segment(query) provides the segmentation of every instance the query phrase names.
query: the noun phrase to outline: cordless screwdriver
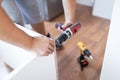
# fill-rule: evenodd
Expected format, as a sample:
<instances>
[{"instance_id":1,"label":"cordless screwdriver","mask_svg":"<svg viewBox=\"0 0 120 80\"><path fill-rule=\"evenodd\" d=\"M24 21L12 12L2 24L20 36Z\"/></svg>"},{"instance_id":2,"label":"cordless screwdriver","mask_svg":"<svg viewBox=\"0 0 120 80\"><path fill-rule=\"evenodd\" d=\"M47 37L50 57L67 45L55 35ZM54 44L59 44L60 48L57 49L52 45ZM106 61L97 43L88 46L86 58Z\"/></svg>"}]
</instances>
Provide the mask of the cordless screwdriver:
<instances>
[{"instance_id":1,"label":"cordless screwdriver","mask_svg":"<svg viewBox=\"0 0 120 80\"><path fill-rule=\"evenodd\" d=\"M86 56L90 58L91 59L93 59L92 55L91 57L91 52L87 49L85 44L81 42L78 42L78 47L80 48L81 52L81 54L77 60L79 63L81 67L81 69L82 71L84 66L85 68L88 64L88 62L86 58L84 57Z\"/></svg>"},{"instance_id":2,"label":"cordless screwdriver","mask_svg":"<svg viewBox=\"0 0 120 80\"><path fill-rule=\"evenodd\" d=\"M74 24L69 26L70 27L64 28L61 27L63 25L59 23L56 24L56 28L60 27L62 29L63 29L63 31L59 37L55 40L57 50L58 49L59 49L62 47L62 43L71 37L77 32L79 32L77 31L81 28L81 24L79 22L75 23Z\"/></svg>"}]
</instances>

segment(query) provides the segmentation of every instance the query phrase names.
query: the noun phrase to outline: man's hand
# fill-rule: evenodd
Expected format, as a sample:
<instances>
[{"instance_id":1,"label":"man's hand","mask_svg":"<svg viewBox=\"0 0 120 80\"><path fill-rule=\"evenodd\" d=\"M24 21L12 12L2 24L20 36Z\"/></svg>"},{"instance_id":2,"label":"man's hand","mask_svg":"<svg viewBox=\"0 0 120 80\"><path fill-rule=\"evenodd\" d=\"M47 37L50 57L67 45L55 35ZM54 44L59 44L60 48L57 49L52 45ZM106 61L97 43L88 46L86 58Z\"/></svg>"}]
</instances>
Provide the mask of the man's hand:
<instances>
[{"instance_id":1,"label":"man's hand","mask_svg":"<svg viewBox=\"0 0 120 80\"><path fill-rule=\"evenodd\" d=\"M73 24L73 22L71 21L67 21L69 22L65 22L62 26L62 28L66 28Z\"/></svg>"},{"instance_id":2,"label":"man's hand","mask_svg":"<svg viewBox=\"0 0 120 80\"><path fill-rule=\"evenodd\" d=\"M32 44L32 51L34 51L39 55L44 56L48 56L48 55L53 53L55 46L54 40L51 39L45 36L41 36L37 37L33 37Z\"/></svg>"}]
</instances>

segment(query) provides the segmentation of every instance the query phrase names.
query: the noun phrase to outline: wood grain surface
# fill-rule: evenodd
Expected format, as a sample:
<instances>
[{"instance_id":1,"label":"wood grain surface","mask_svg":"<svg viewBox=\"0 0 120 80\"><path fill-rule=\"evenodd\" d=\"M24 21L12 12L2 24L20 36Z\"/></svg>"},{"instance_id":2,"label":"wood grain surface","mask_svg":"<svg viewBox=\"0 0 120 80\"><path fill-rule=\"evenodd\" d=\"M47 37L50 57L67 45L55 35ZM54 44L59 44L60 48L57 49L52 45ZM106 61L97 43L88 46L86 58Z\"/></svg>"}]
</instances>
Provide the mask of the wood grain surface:
<instances>
[{"instance_id":1,"label":"wood grain surface","mask_svg":"<svg viewBox=\"0 0 120 80\"><path fill-rule=\"evenodd\" d=\"M75 17L75 22L80 22L82 27L81 28L74 36L63 43L63 48L61 50L57 50L57 56L58 68L59 80L99 80L103 61L105 48L107 39L107 37L109 29L110 21L105 19L93 16L92 15L92 7L89 7L77 4L77 7ZM83 69L85 70L83 71L81 71L81 69L77 61L77 58L80 56L81 52L77 45L77 43L80 41L82 41L87 47L92 54L92 55L94 59L95 60L91 60L88 58L89 65ZM60 34L60 32L54 27L56 22L64 22L64 14L61 14L56 18L48 22L46 20L45 25L46 31L47 31L56 39Z\"/></svg>"}]
</instances>

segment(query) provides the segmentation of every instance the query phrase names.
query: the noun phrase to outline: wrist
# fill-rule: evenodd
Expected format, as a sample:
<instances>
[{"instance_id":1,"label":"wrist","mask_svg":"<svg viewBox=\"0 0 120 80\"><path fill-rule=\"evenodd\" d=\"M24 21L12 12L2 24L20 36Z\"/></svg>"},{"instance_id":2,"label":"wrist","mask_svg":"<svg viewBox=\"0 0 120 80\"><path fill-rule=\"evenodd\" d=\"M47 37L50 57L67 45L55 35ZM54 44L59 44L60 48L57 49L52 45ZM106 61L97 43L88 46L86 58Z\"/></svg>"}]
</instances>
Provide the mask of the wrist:
<instances>
[{"instance_id":1,"label":"wrist","mask_svg":"<svg viewBox=\"0 0 120 80\"><path fill-rule=\"evenodd\" d=\"M30 51L34 50L33 49L34 37L31 37L29 42L28 49Z\"/></svg>"},{"instance_id":2,"label":"wrist","mask_svg":"<svg viewBox=\"0 0 120 80\"><path fill-rule=\"evenodd\" d=\"M33 42L33 38L35 37L29 37L28 41L27 42L24 46L25 49L29 51L32 51Z\"/></svg>"},{"instance_id":3,"label":"wrist","mask_svg":"<svg viewBox=\"0 0 120 80\"><path fill-rule=\"evenodd\" d=\"M64 24L73 24L74 22L74 20L66 20Z\"/></svg>"}]
</instances>

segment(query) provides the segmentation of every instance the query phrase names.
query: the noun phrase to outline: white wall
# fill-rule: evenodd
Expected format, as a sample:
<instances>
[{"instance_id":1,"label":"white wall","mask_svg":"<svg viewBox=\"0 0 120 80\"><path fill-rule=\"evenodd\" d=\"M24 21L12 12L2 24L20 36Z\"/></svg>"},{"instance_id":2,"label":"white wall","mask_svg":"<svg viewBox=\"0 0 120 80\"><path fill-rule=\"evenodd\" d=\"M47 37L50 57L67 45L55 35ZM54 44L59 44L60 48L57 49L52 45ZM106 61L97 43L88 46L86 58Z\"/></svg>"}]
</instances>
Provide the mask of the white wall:
<instances>
[{"instance_id":1,"label":"white wall","mask_svg":"<svg viewBox=\"0 0 120 80\"><path fill-rule=\"evenodd\" d=\"M77 0L77 3L81 4L92 7L94 5L94 1L96 0Z\"/></svg>"},{"instance_id":2,"label":"white wall","mask_svg":"<svg viewBox=\"0 0 120 80\"><path fill-rule=\"evenodd\" d=\"M120 36L119 38L120 30L120 0L115 0L115 4L114 5L112 17L110 26L108 38L106 48L105 54L103 62L103 66L102 68L100 80L120 80L120 50L119 52L120 46Z\"/></svg>"},{"instance_id":3,"label":"white wall","mask_svg":"<svg viewBox=\"0 0 120 80\"><path fill-rule=\"evenodd\" d=\"M96 16L101 17L107 19L109 19L110 21L112 14L113 7L114 1L115 0L95 0L94 6L93 9L93 15Z\"/></svg>"}]
</instances>

